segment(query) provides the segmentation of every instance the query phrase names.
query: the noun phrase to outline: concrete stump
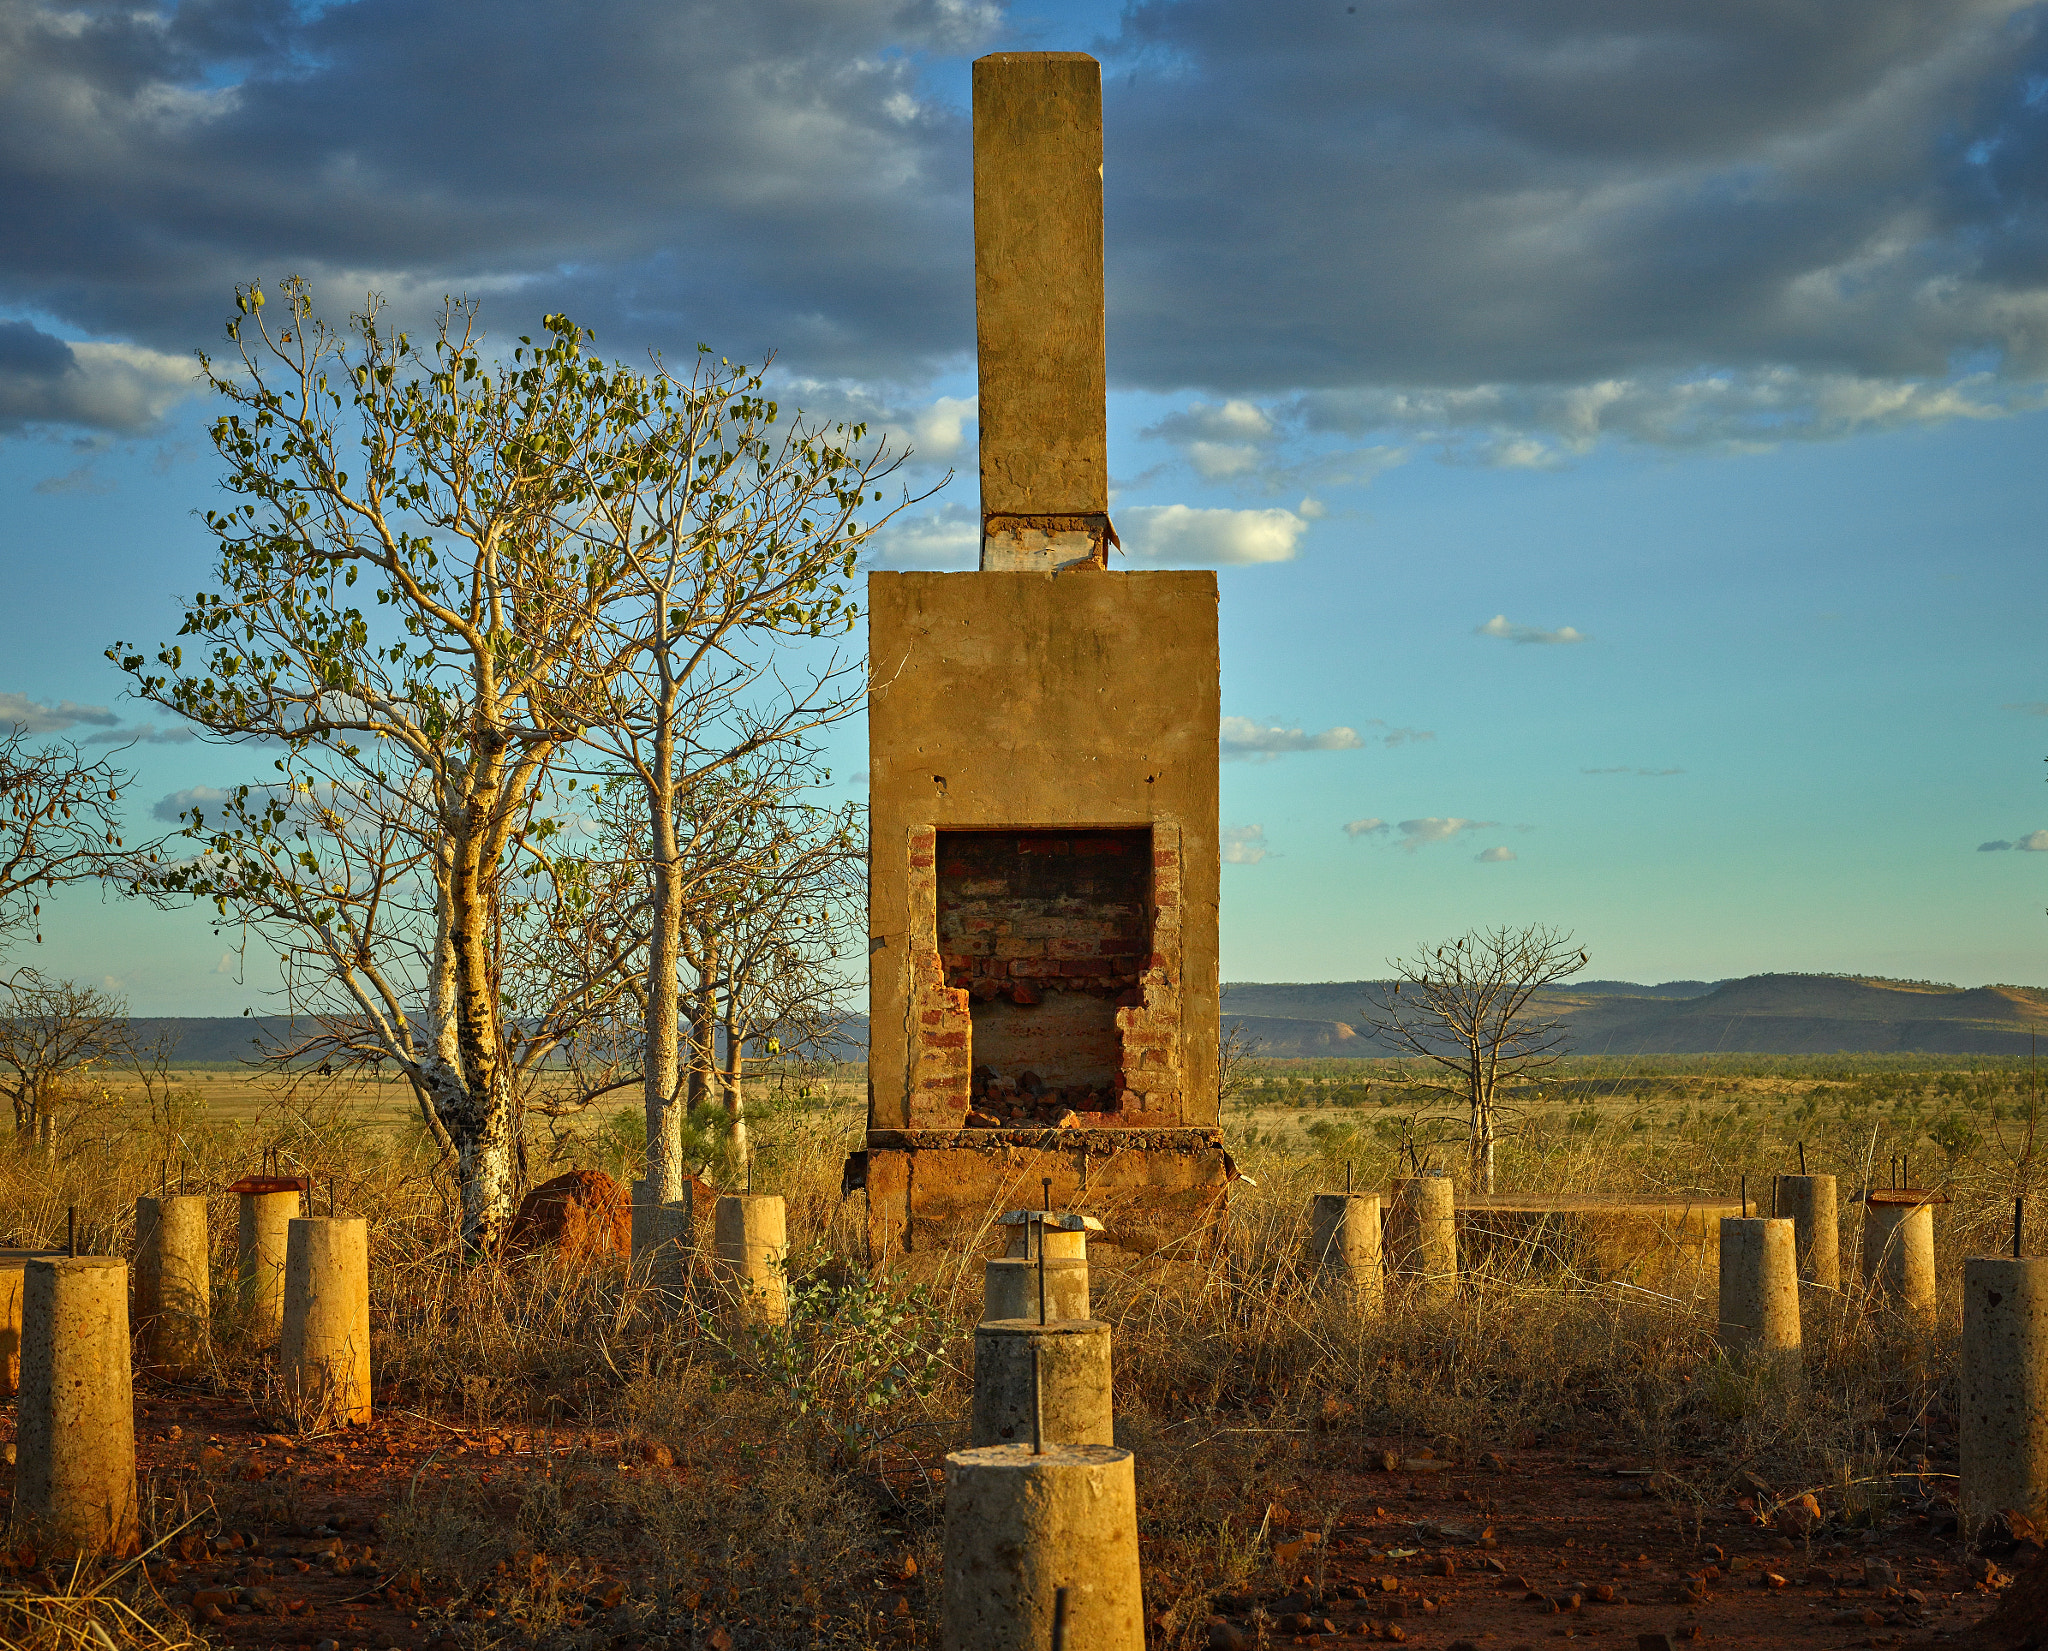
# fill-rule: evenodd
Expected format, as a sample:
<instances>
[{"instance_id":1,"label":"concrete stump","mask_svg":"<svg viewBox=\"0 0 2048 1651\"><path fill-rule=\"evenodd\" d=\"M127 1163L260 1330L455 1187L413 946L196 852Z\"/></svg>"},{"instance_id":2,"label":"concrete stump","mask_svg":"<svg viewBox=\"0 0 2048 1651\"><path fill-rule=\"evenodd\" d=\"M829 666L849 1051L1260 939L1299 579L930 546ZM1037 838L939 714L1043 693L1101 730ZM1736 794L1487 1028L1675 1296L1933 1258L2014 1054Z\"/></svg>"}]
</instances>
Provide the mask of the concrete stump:
<instances>
[{"instance_id":1,"label":"concrete stump","mask_svg":"<svg viewBox=\"0 0 2048 1651\"><path fill-rule=\"evenodd\" d=\"M1037 1246L1042 1236L1045 1257L1049 1260L1086 1260L1088 1232L1034 1222L1009 1226L1005 1255L1010 1258L1035 1258L1038 1253Z\"/></svg>"},{"instance_id":2,"label":"concrete stump","mask_svg":"<svg viewBox=\"0 0 2048 1651\"><path fill-rule=\"evenodd\" d=\"M237 1289L252 1339L260 1345L274 1340L280 1334L284 1313L286 1255L290 1222L301 1214L302 1195L298 1190L241 1192L238 1196L237 1251Z\"/></svg>"},{"instance_id":3,"label":"concrete stump","mask_svg":"<svg viewBox=\"0 0 2048 1651\"><path fill-rule=\"evenodd\" d=\"M1785 1175L1777 1178L1777 1214L1794 1222L1796 1264L1800 1281L1831 1290L1840 1289L1839 1232L1836 1177L1829 1175Z\"/></svg>"},{"instance_id":4,"label":"concrete stump","mask_svg":"<svg viewBox=\"0 0 2048 1651\"><path fill-rule=\"evenodd\" d=\"M1039 1265L1037 1261L1007 1256L986 1261L984 1321L1039 1319ZM1045 1315L1048 1320L1086 1320L1091 1318L1089 1269L1085 1260L1047 1258L1045 1265Z\"/></svg>"},{"instance_id":5,"label":"concrete stump","mask_svg":"<svg viewBox=\"0 0 2048 1651\"><path fill-rule=\"evenodd\" d=\"M721 1195L715 1208L714 1241L718 1276L738 1295L750 1313L766 1324L779 1325L787 1321L787 1298L784 1271L787 1249L785 1204L780 1195Z\"/></svg>"},{"instance_id":6,"label":"concrete stump","mask_svg":"<svg viewBox=\"0 0 2048 1651\"><path fill-rule=\"evenodd\" d=\"M178 1374L189 1374L205 1366L210 1332L210 1253L207 1197L200 1193L137 1197L135 1211L137 1242L133 1279L133 1325L140 1333L148 1356Z\"/></svg>"},{"instance_id":7,"label":"concrete stump","mask_svg":"<svg viewBox=\"0 0 2048 1651\"><path fill-rule=\"evenodd\" d=\"M1961 1352L1961 1454L1960 1497L1963 1537L1971 1541L1997 1515L2015 1510L2039 1521L2048 1510L2048 1257L1968 1258L1964 1262Z\"/></svg>"},{"instance_id":8,"label":"concrete stump","mask_svg":"<svg viewBox=\"0 0 2048 1651\"><path fill-rule=\"evenodd\" d=\"M1797 1355L1802 1342L1792 1220L1781 1218L1729 1218L1720 1220L1719 1339L1729 1354Z\"/></svg>"},{"instance_id":9,"label":"concrete stump","mask_svg":"<svg viewBox=\"0 0 2048 1651\"><path fill-rule=\"evenodd\" d=\"M1448 1175L1425 1175L1393 1178L1383 1233L1387 1269L1414 1300L1445 1303L1454 1298L1457 1284L1457 1248L1454 1187Z\"/></svg>"},{"instance_id":10,"label":"concrete stump","mask_svg":"<svg viewBox=\"0 0 2048 1651\"><path fill-rule=\"evenodd\" d=\"M60 1255L62 1251L20 1250L0 1250L0 1392L10 1396L18 1391L20 1381L24 1272L28 1260Z\"/></svg>"},{"instance_id":11,"label":"concrete stump","mask_svg":"<svg viewBox=\"0 0 2048 1651\"><path fill-rule=\"evenodd\" d=\"M38 1257L28 1261L24 1270L21 1390L17 1409L16 1523L69 1552L123 1551L135 1540L137 1513L127 1265L119 1259L103 1257Z\"/></svg>"},{"instance_id":12,"label":"concrete stump","mask_svg":"<svg viewBox=\"0 0 2048 1651\"><path fill-rule=\"evenodd\" d=\"M1132 1454L1112 1447L1060 1444L1034 1456L1029 1443L962 1450L946 1457L942 1646L948 1651L1051 1651L1055 1596L1063 1588L1067 1595L1065 1644L1072 1651L1144 1651L1145 1635L1136 1525L1135 1482Z\"/></svg>"},{"instance_id":13,"label":"concrete stump","mask_svg":"<svg viewBox=\"0 0 2048 1651\"><path fill-rule=\"evenodd\" d=\"M631 1255L634 1274L644 1274L650 1287L669 1295L681 1295L687 1289L694 1236L694 1185L686 1181L681 1200L657 1203L649 1198L647 1181L642 1179L631 1182Z\"/></svg>"},{"instance_id":14,"label":"concrete stump","mask_svg":"<svg viewBox=\"0 0 2048 1651\"><path fill-rule=\"evenodd\" d=\"M1864 1285L1877 1300L1932 1328L1936 1315L1932 1204L1910 1196L1878 1193L1865 1198L1861 1268Z\"/></svg>"},{"instance_id":15,"label":"concrete stump","mask_svg":"<svg viewBox=\"0 0 2048 1651\"><path fill-rule=\"evenodd\" d=\"M975 1331L975 1377L970 1422L970 1442L975 1446L1030 1443L1032 1432L1033 1350L1037 1350L1042 1439L1047 1443L1105 1445L1113 1444L1113 1407L1111 1391L1111 1326L1094 1320L1053 1320L1042 1326L1033 1318L983 1322Z\"/></svg>"},{"instance_id":16,"label":"concrete stump","mask_svg":"<svg viewBox=\"0 0 2048 1651\"><path fill-rule=\"evenodd\" d=\"M294 1218L289 1225L285 1273L285 1301L280 1343L280 1368L287 1390L311 1418L317 1417L328 1424L367 1423L371 1417L371 1366L366 1223L362 1218Z\"/></svg>"},{"instance_id":17,"label":"concrete stump","mask_svg":"<svg viewBox=\"0 0 2048 1651\"><path fill-rule=\"evenodd\" d=\"M1376 1312L1383 1306L1384 1284L1381 1250L1381 1220L1378 1194L1327 1193L1313 1195L1304 1267L1319 1290L1344 1297L1361 1311Z\"/></svg>"}]
</instances>

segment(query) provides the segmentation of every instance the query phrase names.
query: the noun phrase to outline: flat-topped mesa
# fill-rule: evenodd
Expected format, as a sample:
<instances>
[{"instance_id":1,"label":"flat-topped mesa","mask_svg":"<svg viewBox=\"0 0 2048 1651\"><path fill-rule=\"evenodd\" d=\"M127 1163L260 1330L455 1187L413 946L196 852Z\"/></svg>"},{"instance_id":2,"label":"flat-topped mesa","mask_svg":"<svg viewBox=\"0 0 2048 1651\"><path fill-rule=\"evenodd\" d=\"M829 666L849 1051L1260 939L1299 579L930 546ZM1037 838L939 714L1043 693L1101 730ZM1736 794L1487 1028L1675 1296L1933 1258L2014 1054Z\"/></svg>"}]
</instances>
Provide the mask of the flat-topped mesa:
<instances>
[{"instance_id":1,"label":"flat-topped mesa","mask_svg":"<svg viewBox=\"0 0 2048 1651\"><path fill-rule=\"evenodd\" d=\"M1108 515L1100 66L1083 53L998 53L975 61L972 74L974 207L982 534L980 568L986 572L1050 572L1089 561L1106 566L1108 545L1117 542Z\"/></svg>"}]
</instances>

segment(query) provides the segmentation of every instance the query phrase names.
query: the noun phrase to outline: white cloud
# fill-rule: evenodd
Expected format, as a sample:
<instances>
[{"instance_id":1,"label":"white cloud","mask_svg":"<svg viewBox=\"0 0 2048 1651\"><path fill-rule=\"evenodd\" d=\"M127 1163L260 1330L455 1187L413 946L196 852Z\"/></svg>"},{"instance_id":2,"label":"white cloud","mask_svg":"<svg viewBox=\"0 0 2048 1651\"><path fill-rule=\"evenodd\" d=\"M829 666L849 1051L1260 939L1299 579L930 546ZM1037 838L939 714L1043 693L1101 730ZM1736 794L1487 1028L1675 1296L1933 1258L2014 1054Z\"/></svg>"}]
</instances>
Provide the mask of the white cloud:
<instances>
[{"instance_id":1,"label":"white cloud","mask_svg":"<svg viewBox=\"0 0 2048 1651\"><path fill-rule=\"evenodd\" d=\"M1475 634L1503 639L1519 644L1553 645L1582 643L1591 639L1571 626L1566 626L1551 630L1509 622L1503 614L1498 614L1475 629Z\"/></svg>"},{"instance_id":2,"label":"white cloud","mask_svg":"<svg viewBox=\"0 0 2048 1651\"><path fill-rule=\"evenodd\" d=\"M159 727L152 725L121 725L87 738L84 743L90 745L128 744L133 743L179 745L189 743L198 738L195 729L182 724L174 724L167 727Z\"/></svg>"},{"instance_id":3,"label":"white cloud","mask_svg":"<svg viewBox=\"0 0 2048 1651\"><path fill-rule=\"evenodd\" d=\"M105 495L114 491L117 484L111 479L97 474L96 457L86 459L66 472L39 480L32 489L37 495L52 496L68 494Z\"/></svg>"},{"instance_id":4,"label":"white cloud","mask_svg":"<svg viewBox=\"0 0 2048 1651\"><path fill-rule=\"evenodd\" d=\"M980 521L978 509L962 504L948 504L935 512L898 518L870 539L867 553L884 566L939 570L952 569L971 570L978 566L980 547Z\"/></svg>"},{"instance_id":5,"label":"white cloud","mask_svg":"<svg viewBox=\"0 0 2048 1651\"><path fill-rule=\"evenodd\" d=\"M1476 820L1459 817L1425 817L1398 822L1398 828L1404 840L1402 846L1412 851L1421 847L1450 840L1465 832L1489 829L1498 826L1500 822Z\"/></svg>"},{"instance_id":6,"label":"white cloud","mask_svg":"<svg viewBox=\"0 0 2048 1651\"><path fill-rule=\"evenodd\" d=\"M0 723L19 724L29 735L60 732L81 724L110 728L118 723L118 716L106 706L81 705L65 699L54 706L43 705L20 693L0 692Z\"/></svg>"},{"instance_id":7,"label":"white cloud","mask_svg":"<svg viewBox=\"0 0 2048 1651\"><path fill-rule=\"evenodd\" d=\"M2035 830L2014 840L1993 840L1980 843L1977 852L2021 851L2026 852L2048 852L2048 830Z\"/></svg>"},{"instance_id":8,"label":"white cloud","mask_svg":"<svg viewBox=\"0 0 2048 1651\"><path fill-rule=\"evenodd\" d=\"M1346 823L1342 828L1346 835L1354 839L1367 834L1387 834L1391 829L1389 823L1377 817L1368 817Z\"/></svg>"},{"instance_id":9,"label":"white cloud","mask_svg":"<svg viewBox=\"0 0 2048 1651\"><path fill-rule=\"evenodd\" d=\"M1949 381L1879 377L1773 365L1697 376L1600 379L1571 385L1488 383L1449 389L1374 387L1308 392L1297 405L1305 427L1347 433L1396 432L1452 461L1502 468L1556 468L1610 438L1665 449L1764 450L1788 441L1820 441L1965 419L1996 419L2036 410L2048 397L2038 384L2017 384L1980 372Z\"/></svg>"},{"instance_id":10,"label":"white cloud","mask_svg":"<svg viewBox=\"0 0 2048 1651\"><path fill-rule=\"evenodd\" d=\"M235 960L232 951L223 951L212 972L216 975L232 975L234 971Z\"/></svg>"},{"instance_id":11,"label":"white cloud","mask_svg":"<svg viewBox=\"0 0 2048 1651\"><path fill-rule=\"evenodd\" d=\"M66 341L23 321L0 321L0 431L39 425L80 425L103 431L132 432L154 423L173 405L199 390L196 364L188 358L116 341ZM89 459L70 473L38 484L38 492L106 491L109 485L92 475Z\"/></svg>"},{"instance_id":12,"label":"white cloud","mask_svg":"<svg viewBox=\"0 0 2048 1651\"><path fill-rule=\"evenodd\" d=\"M1223 717L1220 726L1220 756L1225 760L1252 758L1260 760L1291 752L1363 749L1369 743L1391 748L1413 742L1432 741L1435 737L1433 731L1391 726L1382 719L1372 719L1363 725L1368 732L1362 734L1356 727L1338 726L1311 734L1301 728L1262 724L1246 717Z\"/></svg>"},{"instance_id":13,"label":"white cloud","mask_svg":"<svg viewBox=\"0 0 2048 1651\"><path fill-rule=\"evenodd\" d=\"M1224 829L1221 834L1221 859L1224 864L1254 865L1260 863L1268 853L1262 825L1255 824L1249 826Z\"/></svg>"},{"instance_id":14,"label":"white cloud","mask_svg":"<svg viewBox=\"0 0 2048 1651\"><path fill-rule=\"evenodd\" d=\"M1282 508L1251 509L1201 508L1179 505L1133 507L1119 513L1117 524L1126 549L1134 560L1200 565L1253 565L1288 561L1295 557L1297 542L1310 524L1301 516Z\"/></svg>"},{"instance_id":15,"label":"white cloud","mask_svg":"<svg viewBox=\"0 0 2048 1651\"><path fill-rule=\"evenodd\" d=\"M1317 733L1307 733L1303 729L1261 725L1247 717L1223 717L1220 726L1221 755L1224 759L1269 756L1292 752L1362 749L1364 742L1355 729L1343 726L1333 727Z\"/></svg>"},{"instance_id":16,"label":"white cloud","mask_svg":"<svg viewBox=\"0 0 2048 1651\"><path fill-rule=\"evenodd\" d=\"M183 813L195 807L205 808L208 812L217 814L219 805L224 804L233 793L223 788L208 786L193 786L167 794L154 805L152 813L155 818L176 823Z\"/></svg>"},{"instance_id":17,"label":"white cloud","mask_svg":"<svg viewBox=\"0 0 2048 1651\"><path fill-rule=\"evenodd\" d=\"M2003 705L2001 709L2037 716L2048 716L2048 702L2036 701L2034 702L2009 702Z\"/></svg>"},{"instance_id":18,"label":"white cloud","mask_svg":"<svg viewBox=\"0 0 2048 1651\"><path fill-rule=\"evenodd\" d=\"M1514 861L1518 858L1513 851L1505 847L1496 845L1487 849L1474 856L1475 861L1482 863L1496 863Z\"/></svg>"},{"instance_id":19,"label":"white cloud","mask_svg":"<svg viewBox=\"0 0 2048 1651\"><path fill-rule=\"evenodd\" d=\"M911 426L911 444L916 454L928 459L942 458L950 460L961 456L966 446L966 429L976 420L977 400L973 397L960 398L940 396L914 417Z\"/></svg>"},{"instance_id":20,"label":"white cloud","mask_svg":"<svg viewBox=\"0 0 2048 1651\"><path fill-rule=\"evenodd\" d=\"M1264 463L1263 449L1278 437L1278 429L1267 413L1250 401L1235 398L1218 405L1198 402L1140 432L1143 438L1165 440L1179 447L1198 474L1210 481L1249 475Z\"/></svg>"}]
</instances>

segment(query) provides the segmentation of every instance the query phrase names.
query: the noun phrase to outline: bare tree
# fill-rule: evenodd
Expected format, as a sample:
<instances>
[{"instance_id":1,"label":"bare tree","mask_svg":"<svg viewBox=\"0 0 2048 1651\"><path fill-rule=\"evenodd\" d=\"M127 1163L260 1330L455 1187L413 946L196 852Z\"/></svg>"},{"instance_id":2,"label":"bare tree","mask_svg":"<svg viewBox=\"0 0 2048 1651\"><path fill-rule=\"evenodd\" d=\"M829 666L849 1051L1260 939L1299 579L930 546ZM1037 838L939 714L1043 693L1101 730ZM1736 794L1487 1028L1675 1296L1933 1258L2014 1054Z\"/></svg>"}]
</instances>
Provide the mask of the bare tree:
<instances>
[{"instance_id":1,"label":"bare tree","mask_svg":"<svg viewBox=\"0 0 2048 1651\"><path fill-rule=\"evenodd\" d=\"M757 816L735 865L739 872L707 892L706 911L722 938L721 1013L726 1056L717 1087L728 1140L743 1161L750 1151L744 1099L744 1067L749 1044L775 1056L825 1043L844 1021L844 1005L853 985L843 966L864 913L865 843L854 804L835 811L796 801Z\"/></svg>"},{"instance_id":2,"label":"bare tree","mask_svg":"<svg viewBox=\"0 0 2048 1651\"><path fill-rule=\"evenodd\" d=\"M1422 1074L1407 1073L1394 1082L1457 1097L1465 1117L1471 1182L1476 1191L1492 1193L1503 1089L1556 1062L1565 1052L1568 1031L1561 1019L1542 1013L1534 1002L1538 994L1577 973L1589 960L1568 934L1536 925L1476 930L1443 945L1419 947L1407 960L1389 960L1396 975L1379 1003L1368 1002L1360 1017L1381 1043L1427 1063Z\"/></svg>"},{"instance_id":3,"label":"bare tree","mask_svg":"<svg viewBox=\"0 0 2048 1651\"><path fill-rule=\"evenodd\" d=\"M48 980L32 971L23 971L7 984L4 1005L0 1005L0 1084L12 1102L17 1146L55 1156L60 1112L75 1098L79 1080L92 1068L130 1053L128 1018L124 1001L105 992L76 982Z\"/></svg>"},{"instance_id":4,"label":"bare tree","mask_svg":"<svg viewBox=\"0 0 2048 1651\"><path fill-rule=\"evenodd\" d=\"M133 777L107 756L93 758L69 741L38 741L27 726L10 722L0 737L0 954L12 939L28 933L41 943L41 897L63 885L131 876L148 851L125 851L117 800Z\"/></svg>"}]
</instances>

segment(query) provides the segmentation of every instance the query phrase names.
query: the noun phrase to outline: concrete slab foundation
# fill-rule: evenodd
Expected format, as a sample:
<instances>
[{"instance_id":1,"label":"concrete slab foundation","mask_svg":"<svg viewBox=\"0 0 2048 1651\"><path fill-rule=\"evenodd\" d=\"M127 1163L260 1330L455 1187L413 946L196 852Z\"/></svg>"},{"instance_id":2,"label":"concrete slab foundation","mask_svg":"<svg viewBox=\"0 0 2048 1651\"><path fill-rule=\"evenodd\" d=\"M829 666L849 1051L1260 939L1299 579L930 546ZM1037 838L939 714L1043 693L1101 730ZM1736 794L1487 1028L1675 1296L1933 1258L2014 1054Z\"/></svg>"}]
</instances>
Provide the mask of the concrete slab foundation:
<instances>
[{"instance_id":1,"label":"concrete slab foundation","mask_svg":"<svg viewBox=\"0 0 2048 1651\"><path fill-rule=\"evenodd\" d=\"M205 1366L210 1344L210 1256L207 1197L203 1194L166 1194L161 1197L138 1197L135 1206L137 1241L133 1281L134 1294L133 1323L150 1358L177 1374L190 1374Z\"/></svg>"},{"instance_id":2,"label":"concrete slab foundation","mask_svg":"<svg viewBox=\"0 0 2048 1651\"><path fill-rule=\"evenodd\" d=\"M280 1372L287 1390L302 1408L305 1419L331 1425L368 1422L371 1418L371 1358L366 1225L364 1218L294 1218L289 1222L285 1272L285 1301L279 1352Z\"/></svg>"},{"instance_id":3,"label":"concrete slab foundation","mask_svg":"<svg viewBox=\"0 0 2048 1651\"><path fill-rule=\"evenodd\" d=\"M1146 1640L1137 1538L1134 1460L1128 1451L1102 1446L1056 1445L1035 1456L1028 1443L957 1451L946 1458L942 1645L946 1651L1054 1651L1054 1602L1062 1589L1066 1596L1065 1645L1069 1651L1144 1651Z\"/></svg>"},{"instance_id":4,"label":"concrete slab foundation","mask_svg":"<svg viewBox=\"0 0 2048 1651\"><path fill-rule=\"evenodd\" d=\"M1040 1262L1018 1256L989 1259L985 1264L985 1293L983 1321L1039 1318ZM1048 1255L1043 1264L1046 1319L1087 1320L1091 1318L1088 1264L1085 1259L1061 1258Z\"/></svg>"},{"instance_id":5,"label":"concrete slab foundation","mask_svg":"<svg viewBox=\"0 0 2048 1651\"><path fill-rule=\"evenodd\" d=\"M1072 1444L1112 1444L1114 1413L1111 1394L1111 1326L1098 1320L1054 1320L1042 1325L1033 1318L980 1323L975 1332L975 1375L969 1438L974 1445L1029 1444L1032 1436L1033 1359L1036 1354L1039 1404L1043 1440Z\"/></svg>"},{"instance_id":6,"label":"concrete slab foundation","mask_svg":"<svg viewBox=\"0 0 2048 1651\"><path fill-rule=\"evenodd\" d=\"M1996 1516L2016 1511L2038 1521L2048 1512L2048 1257L1976 1258L1964 1261L1961 1360L1961 1512L1965 1540L1973 1539Z\"/></svg>"},{"instance_id":7,"label":"concrete slab foundation","mask_svg":"<svg viewBox=\"0 0 2048 1651\"><path fill-rule=\"evenodd\" d=\"M14 1514L17 1525L56 1545L59 1553L125 1552L135 1540L137 1521L128 1267L119 1259L103 1257L39 1257L28 1261L24 1272L22 1374L17 1414L17 1461Z\"/></svg>"},{"instance_id":8,"label":"concrete slab foundation","mask_svg":"<svg viewBox=\"0 0 2048 1651\"><path fill-rule=\"evenodd\" d=\"M1384 1303L1380 1202L1377 1194L1330 1193L1313 1195L1304 1265L1314 1287L1341 1298L1360 1312L1377 1312Z\"/></svg>"},{"instance_id":9,"label":"concrete slab foundation","mask_svg":"<svg viewBox=\"0 0 2048 1651\"><path fill-rule=\"evenodd\" d=\"M1716 1294L1720 1220L1742 1213L1738 1198L1659 1197L1615 1198L1590 1195L1500 1195L1466 1197L1457 1203L1458 1239L1465 1267L1512 1278L1524 1275L1563 1277L1590 1284L1617 1284L1689 1301L1709 1300Z\"/></svg>"},{"instance_id":10,"label":"concrete slab foundation","mask_svg":"<svg viewBox=\"0 0 2048 1651\"><path fill-rule=\"evenodd\" d=\"M1719 1338L1725 1350L1737 1355L1797 1355L1802 1343L1793 1223L1787 1218L1731 1217L1720 1221Z\"/></svg>"},{"instance_id":11,"label":"concrete slab foundation","mask_svg":"<svg viewBox=\"0 0 2048 1651\"><path fill-rule=\"evenodd\" d=\"M19 1391L24 1268L30 1259L61 1255L63 1251L0 1250L0 1393L11 1395Z\"/></svg>"},{"instance_id":12,"label":"concrete slab foundation","mask_svg":"<svg viewBox=\"0 0 2048 1651\"><path fill-rule=\"evenodd\" d=\"M1839 1229L1836 1177L1829 1175L1786 1175L1776 1178L1776 1213L1794 1221L1796 1256L1800 1281L1831 1290L1840 1288Z\"/></svg>"},{"instance_id":13,"label":"concrete slab foundation","mask_svg":"<svg viewBox=\"0 0 2048 1651\"><path fill-rule=\"evenodd\" d=\"M1008 1231L994 1226L995 1217L1006 1209L1038 1204L1044 1178L1051 1177L1054 1208L1081 1208L1102 1218L1104 1231L1091 1237L1091 1246L1105 1246L1131 1255L1193 1260L1210 1258L1220 1245L1227 1185L1236 1173L1216 1128L1190 1129L869 1130L867 1149L849 1165L849 1183L866 1187L868 1251L872 1262L932 1251L983 1251L1006 1247Z\"/></svg>"}]
</instances>

